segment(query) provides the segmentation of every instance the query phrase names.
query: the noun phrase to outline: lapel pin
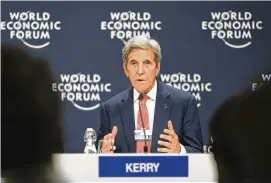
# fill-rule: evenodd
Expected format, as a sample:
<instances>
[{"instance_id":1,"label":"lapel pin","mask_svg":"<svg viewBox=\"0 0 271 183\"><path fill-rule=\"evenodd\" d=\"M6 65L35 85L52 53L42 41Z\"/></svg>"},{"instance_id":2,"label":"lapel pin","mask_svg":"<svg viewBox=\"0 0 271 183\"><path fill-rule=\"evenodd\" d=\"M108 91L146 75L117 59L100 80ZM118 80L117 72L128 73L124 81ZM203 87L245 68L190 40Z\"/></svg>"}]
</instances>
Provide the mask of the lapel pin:
<instances>
[{"instance_id":1,"label":"lapel pin","mask_svg":"<svg viewBox=\"0 0 271 183\"><path fill-rule=\"evenodd\" d=\"M166 105L161 106L163 107L163 109L167 110L168 108L168 106Z\"/></svg>"}]
</instances>

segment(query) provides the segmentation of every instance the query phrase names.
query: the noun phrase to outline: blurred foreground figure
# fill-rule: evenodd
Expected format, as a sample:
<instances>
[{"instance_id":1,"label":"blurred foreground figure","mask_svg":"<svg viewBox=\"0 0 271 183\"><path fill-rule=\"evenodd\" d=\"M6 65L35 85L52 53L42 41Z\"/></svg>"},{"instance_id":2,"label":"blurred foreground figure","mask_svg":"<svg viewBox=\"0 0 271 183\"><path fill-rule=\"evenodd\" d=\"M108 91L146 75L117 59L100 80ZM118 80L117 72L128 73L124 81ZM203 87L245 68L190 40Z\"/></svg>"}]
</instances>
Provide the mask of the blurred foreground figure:
<instances>
[{"instance_id":1,"label":"blurred foreground figure","mask_svg":"<svg viewBox=\"0 0 271 183\"><path fill-rule=\"evenodd\" d=\"M5 182L53 182L57 181L52 166L52 153L61 153L63 148L62 137L62 128L60 116L61 112L60 100L57 93L52 91L52 84L53 80L51 72L45 61L38 59L32 57L20 49L5 45L1 45L1 57L2 69L1 82L2 86L1 97L2 102L1 129L1 177L5 178Z\"/></svg>"},{"instance_id":2,"label":"blurred foreground figure","mask_svg":"<svg viewBox=\"0 0 271 183\"><path fill-rule=\"evenodd\" d=\"M266 83L258 91L247 91L233 97L224 103L215 114L211 123L211 132L214 139L214 148L213 150L218 169L219 177L219 183L265 183L271 181L270 175L271 165L270 155L271 139L271 85Z\"/></svg>"}]
</instances>

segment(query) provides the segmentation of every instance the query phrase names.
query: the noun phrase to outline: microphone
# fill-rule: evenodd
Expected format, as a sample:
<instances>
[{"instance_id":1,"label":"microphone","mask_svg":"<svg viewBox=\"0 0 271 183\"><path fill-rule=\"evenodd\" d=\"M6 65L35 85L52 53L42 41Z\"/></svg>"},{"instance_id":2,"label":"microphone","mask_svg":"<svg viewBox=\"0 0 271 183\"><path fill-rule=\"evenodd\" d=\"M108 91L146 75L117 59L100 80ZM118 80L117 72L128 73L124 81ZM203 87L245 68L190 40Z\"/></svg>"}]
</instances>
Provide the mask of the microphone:
<instances>
[{"instance_id":1,"label":"microphone","mask_svg":"<svg viewBox=\"0 0 271 183\"><path fill-rule=\"evenodd\" d=\"M144 153L147 153L148 151L148 149L146 141L147 138L144 124L141 110L141 107L140 103L141 105L141 101L143 98L143 94L141 93L138 98L139 102L139 109L141 121L143 129L144 137L144 143L145 141L144 149Z\"/></svg>"}]
</instances>

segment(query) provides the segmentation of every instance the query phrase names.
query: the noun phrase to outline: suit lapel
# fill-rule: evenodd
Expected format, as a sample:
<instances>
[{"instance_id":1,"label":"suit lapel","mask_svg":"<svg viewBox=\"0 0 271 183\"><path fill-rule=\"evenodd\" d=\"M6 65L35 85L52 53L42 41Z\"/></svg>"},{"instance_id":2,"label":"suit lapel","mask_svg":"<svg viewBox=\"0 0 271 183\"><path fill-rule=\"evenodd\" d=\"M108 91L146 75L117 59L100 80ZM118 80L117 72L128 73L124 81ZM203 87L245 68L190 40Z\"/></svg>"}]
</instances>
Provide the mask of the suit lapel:
<instances>
[{"instance_id":1,"label":"suit lapel","mask_svg":"<svg viewBox=\"0 0 271 183\"><path fill-rule=\"evenodd\" d=\"M167 126L168 120L170 120L171 105L172 103L169 99L170 94L166 89L166 88L163 83L157 82L158 86L157 87L157 94L156 98L155 111L153 124L152 135L151 152L155 153L156 151L157 153L158 143L159 137L160 135Z\"/></svg>"},{"instance_id":2,"label":"suit lapel","mask_svg":"<svg viewBox=\"0 0 271 183\"><path fill-rule=\"evenodd\" d=\"M128 151L131 152L136 152L136 143L134 139L135 122L134 118L134 114L133 97L133 93L132 86L131 88L127 90L127 95L124 95L124 97L122 99L121 113L122 121L121 121L123 126L125 138L126 138L126 142L128 146Z\"/></svg>"}]
</instances>

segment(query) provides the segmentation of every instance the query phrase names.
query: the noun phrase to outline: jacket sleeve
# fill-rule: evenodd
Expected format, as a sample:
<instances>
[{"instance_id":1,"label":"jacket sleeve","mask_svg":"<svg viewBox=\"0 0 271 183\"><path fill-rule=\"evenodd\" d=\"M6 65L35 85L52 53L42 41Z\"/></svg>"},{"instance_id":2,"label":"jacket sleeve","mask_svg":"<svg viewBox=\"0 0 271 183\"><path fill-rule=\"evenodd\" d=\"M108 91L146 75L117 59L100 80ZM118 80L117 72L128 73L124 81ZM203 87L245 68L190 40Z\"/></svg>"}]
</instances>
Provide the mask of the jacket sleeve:
<instances>
[{"instance_id":1,"label":"jacket sleeve","mask_svg":"<svg viewBox=\"0 0 271 183\"><path fill-rule=\"evenodd\" d=\"M103 137L109 133L110 133L110 119L105 107L104 104L101 104L100 109L100 125L98 130L97 131L97 137L96 146L97 148L99 140L103 139Z\"/></svg>"},{"instance_id":2,"label":"jacket sleeve","mask_svg":"<svg viewBox=\"0 0 271 183\"><path fill-rule=\"evenodd\" d=\"M183 140L182 144L185 148L187 153L196 152L203 152L203 143L202 134L199 116L196 100L194 96L192 94L191 97L187 107L183 122Z\"/></svg>"}]
</instances>

